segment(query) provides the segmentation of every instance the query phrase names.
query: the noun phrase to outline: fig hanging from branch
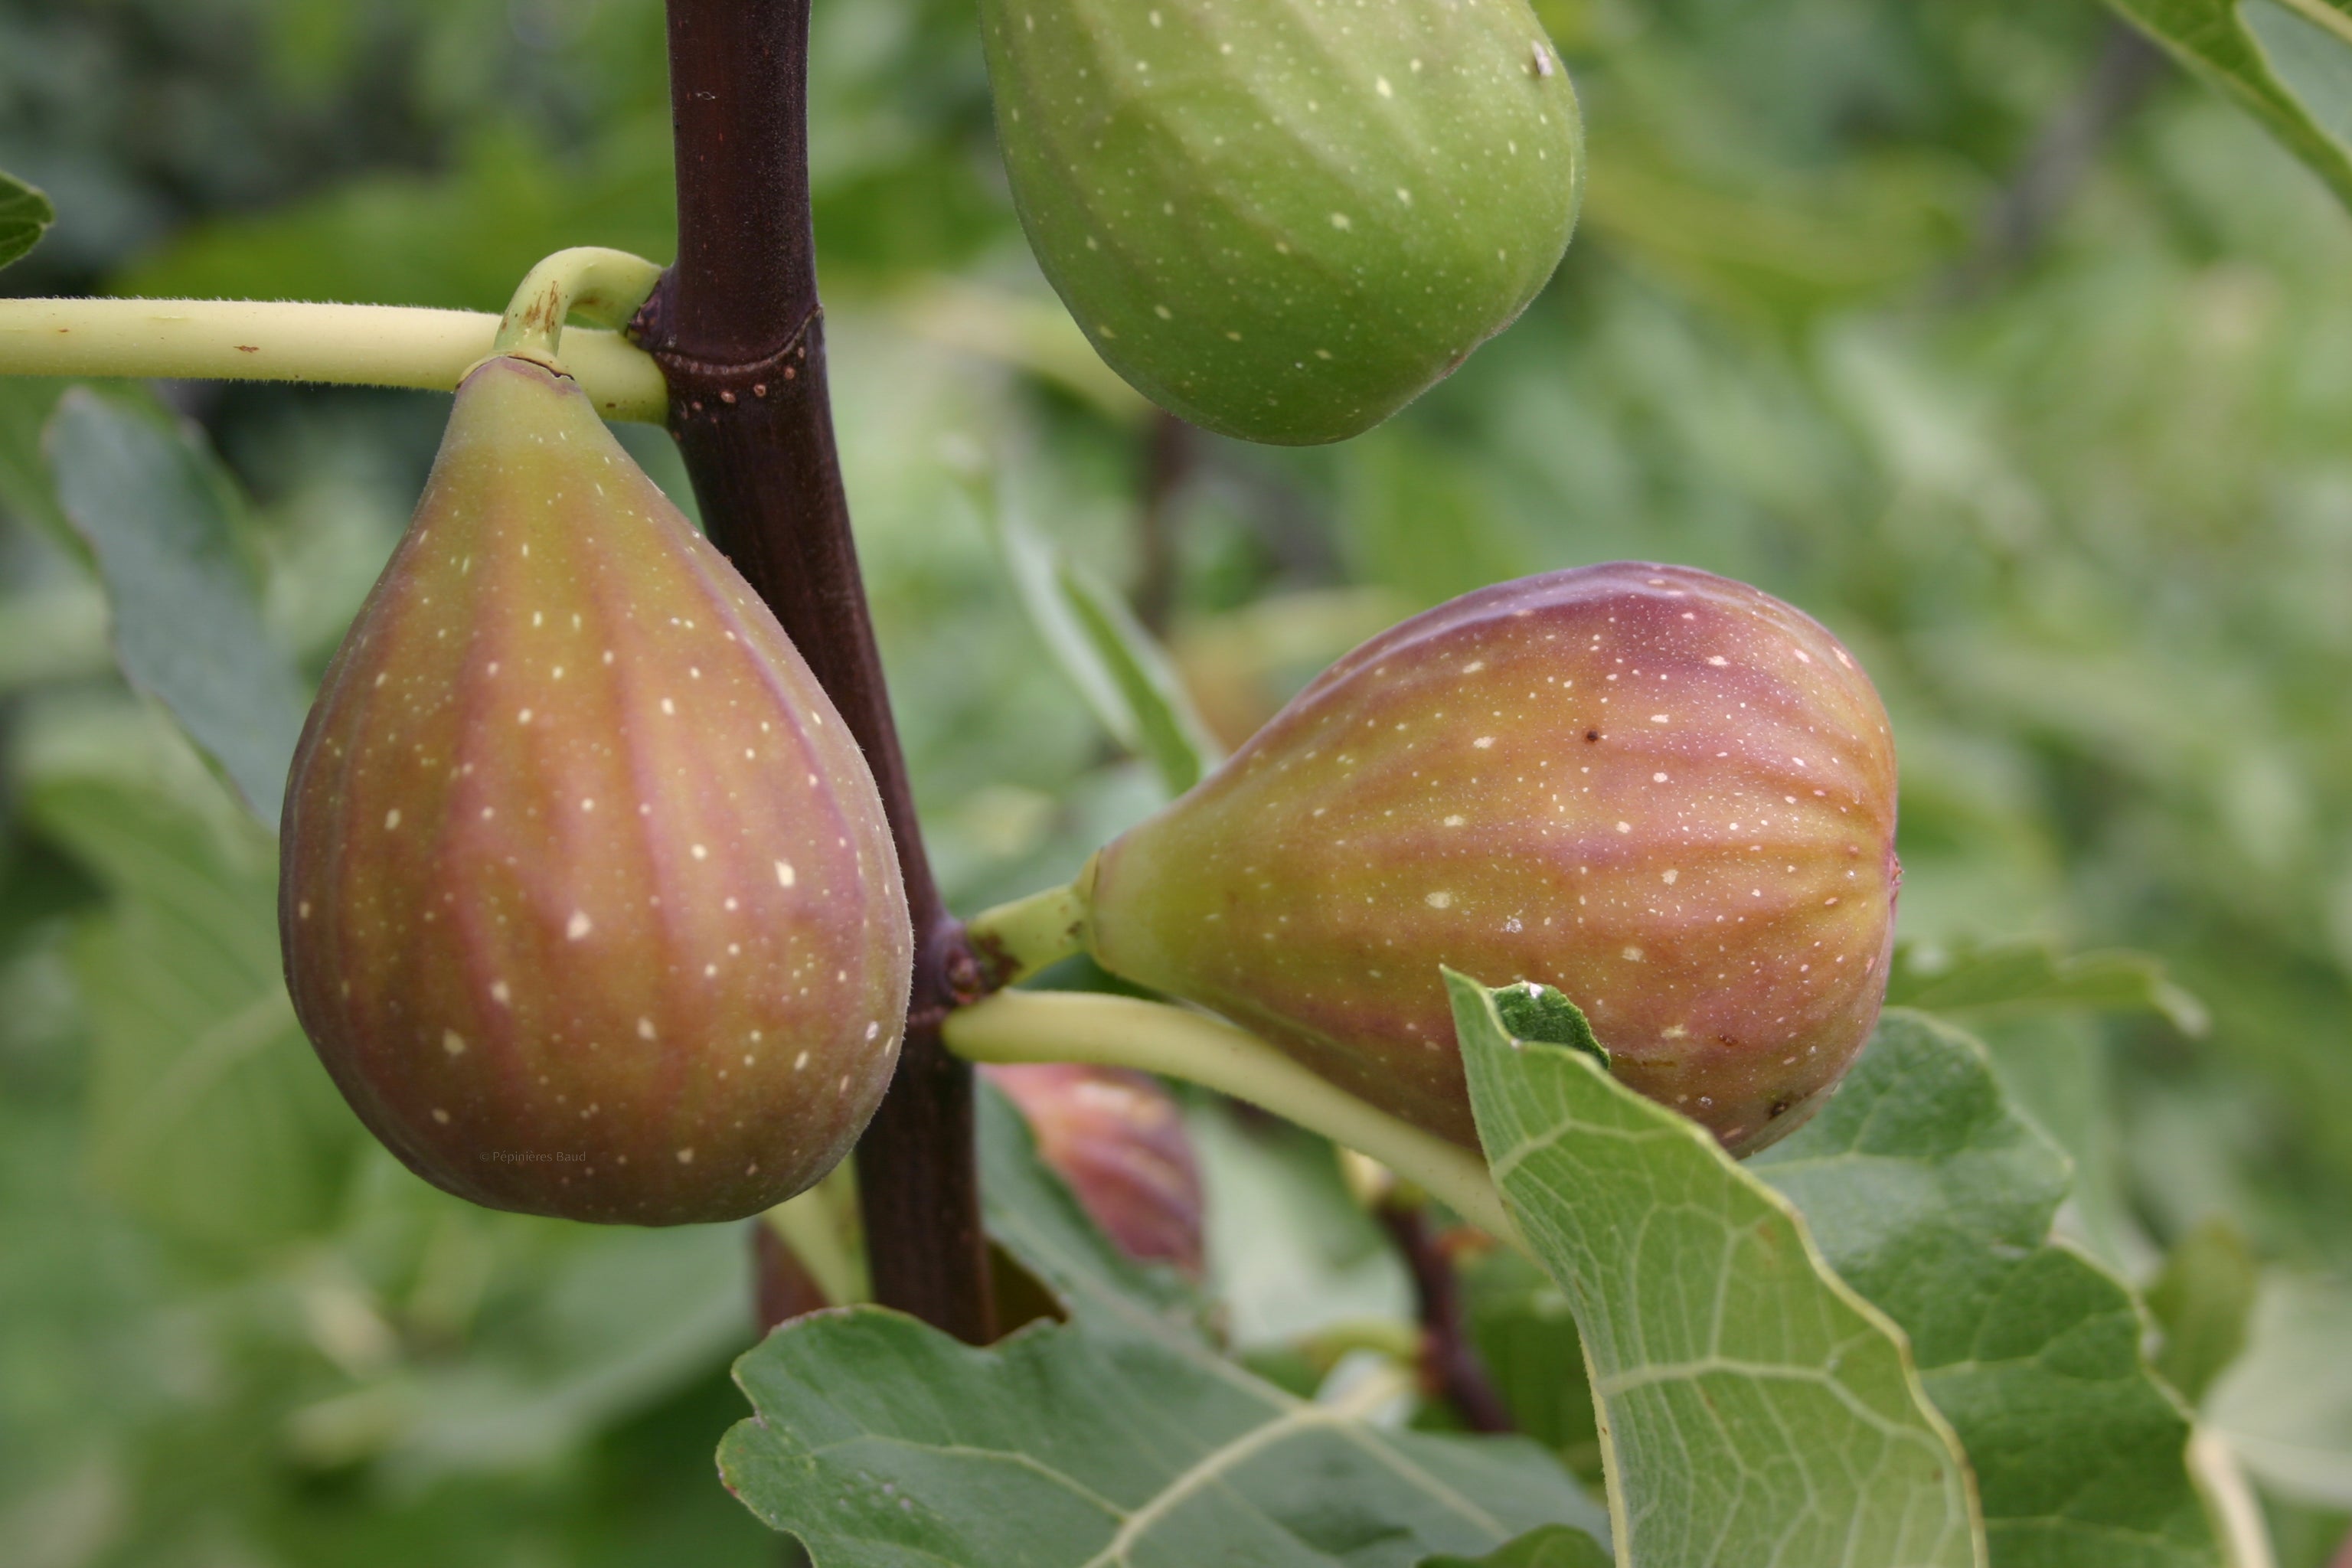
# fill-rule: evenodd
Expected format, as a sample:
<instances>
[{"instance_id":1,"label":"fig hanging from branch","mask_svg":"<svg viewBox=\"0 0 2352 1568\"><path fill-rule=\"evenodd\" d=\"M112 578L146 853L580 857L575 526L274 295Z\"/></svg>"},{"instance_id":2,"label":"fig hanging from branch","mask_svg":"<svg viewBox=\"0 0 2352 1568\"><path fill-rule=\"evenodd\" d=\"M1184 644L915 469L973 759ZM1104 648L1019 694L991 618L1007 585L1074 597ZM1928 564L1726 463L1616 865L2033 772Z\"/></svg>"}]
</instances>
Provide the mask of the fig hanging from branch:
<instances>
[{"instance_id":1,"label":"fig hanging from branch","mask_svg":"<svg viewBox=\"0 0 2352 1568\"><path fill-rule=\"evenodd\" d=\"M1241 6L1202 0L983 0L981 16L1001 140L1016 206L1045 272L1105 361L1160 405L1213 431L1273 444L1319 444L1361 433L1408 404L1518 315L1554 271L1574 226L1583 153L1576 96L1541 26L1522 0L1402 0L1371 8L1277 0Z\"/></svg>"},{"instance_id":2,"label":"fig hanging from branch","mask_svg":"<svg viewBox=\"0 0 2352 1568\"><path fill-rule=\"evenodd\" d=\"M1197 787L1099 852L1075 885L973 922L1016 970L1079 946L1116 974L1225 1015L1357 1098L1468 1147L1476 1144L1440 966L1498 985L1527 980L1559 988L1585 1011L1619 1078L1708 1127L1733 1153L1749 1153L1793 1130L1819 1107L1868 1037L1885 996L1896 889L1895 757L1885 713L1866 676L1834 637L1794 608L1750 586L1688 568L1617 563L1484 588L1402 624L1345 656Z\"/></svg>"},{"instance_id":3,"label":"fig hanging from branch","mask_svg":"<svg viewBox=\"0 0 2352 1568\"><path fill-rule=\"evenodd\" d=\"M841 720L766 607L611 437L579 388L536 356L491 358L467 376L417 515L331 666L292 766L284 833L280 915L288 982L302 1025L360 1118L413 1170L440 1187L488 1206L585 1220L655 1225L740 1218L803 1191L846 1154L888 1085L904 1025L913 943L895 854L874 780Z\"/></svg>"}]
</instances>

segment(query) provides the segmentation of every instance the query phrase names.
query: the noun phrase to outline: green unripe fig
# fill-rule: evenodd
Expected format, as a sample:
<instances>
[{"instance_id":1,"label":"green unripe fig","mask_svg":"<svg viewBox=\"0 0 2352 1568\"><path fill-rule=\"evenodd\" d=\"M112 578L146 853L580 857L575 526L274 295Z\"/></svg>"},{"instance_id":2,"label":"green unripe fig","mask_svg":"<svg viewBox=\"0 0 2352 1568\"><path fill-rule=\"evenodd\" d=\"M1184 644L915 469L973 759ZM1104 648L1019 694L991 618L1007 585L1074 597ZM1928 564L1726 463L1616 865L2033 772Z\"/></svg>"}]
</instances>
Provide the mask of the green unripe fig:
<instances>
[{"instance_id":1,"label":"green unripe fig","mask_svg":"<svg viewBox=\"0 0 2352 1568\"><path fill-rule=\"evenodd\" d=\"M1307 0L982 0L983 38L1013 201L1045 272L1104 359L1149 398L1205 428L1261 442L1311 445L1357 435L1399 410L1517 317L1554 270L1574 226L1581 175L1581 132L1573 88L1525 0L1395 0L1375 7Z\"/></svg>"},{"instance_id":2,"label":"green unripe fig","mask_svg":"<svg viewBox=\"0 0 2352 1568\"><path fill-rule=\"evenodd\" d=\"M1759 589L1685 567L1620 563L1546 574L1477 591L1391 628L1339 661L1196 788L1101 851L1092 868L1087 945L1112 972L1229 1016L1363 1100L1475 1148L1476 1142L1440 964L1496 985L1528 980L1557 987L1584 1009L1619 1079L1707 1126L1733 1153L1751 1152L1795 1128L1820 1105L1866 1039L1885 997L1896 888L1895 758L1885 710L1863 670L1826 629Z\"/></svg>"},{"instance_id":3,"label":"green unripe fig","mask_svg":"<svg viewBox=\"0 0 2352 1568\"><path fill-rule=\"evenodd\" d=\"M1012 1100L1032 1130L1041 1159L1065 1181L1096 1224L1128 1257L1170 1263L1198 1279L1204 1264L1203 1196L1195 1153L1178 1103L1164 1085L1146 1073L1113 1067L1080 1063L1037 1062L986 1065L979 1070Z\"/></svg>"},{"instance_id":4,"label":"green unripe fig","mask_svg":"<svg viewBox=\"0 0 2352 1568\"><path fill-rule=\"evenodd\" d=\"M415 1172L443 1189L491 1207L591 1221L661 1225L743 1217L803 1190L847 1152L890 1081L908 1005L912 942L897 858L876 785L856 743L765 605L615 443L575 384L522 358L496 358L467 377L415 517L333 661L292 763L285 813L279 915L288 984L302 1026L360 1119Z\"/></svg>"}]
</instances>

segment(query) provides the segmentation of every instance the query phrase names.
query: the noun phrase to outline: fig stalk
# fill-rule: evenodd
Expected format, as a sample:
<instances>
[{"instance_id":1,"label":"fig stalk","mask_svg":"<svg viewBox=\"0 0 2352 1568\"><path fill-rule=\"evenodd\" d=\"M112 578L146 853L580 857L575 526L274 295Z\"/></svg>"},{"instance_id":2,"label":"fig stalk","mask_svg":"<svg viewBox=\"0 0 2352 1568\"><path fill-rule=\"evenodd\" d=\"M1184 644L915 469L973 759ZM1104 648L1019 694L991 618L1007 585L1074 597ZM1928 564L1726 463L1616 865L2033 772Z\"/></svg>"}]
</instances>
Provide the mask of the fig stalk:
<instances>
[{"instance_id":1,"label":"fig stalk","mask_svg":"<svg viewBox=\"0 0 2352 1568\"><path fill-rule=\"evenodd\" d=\"M501 319L491 352L531 358L562 370L556 357L566 321L575 314L595 326L618 330L626 327L660 281L661 267L630 253L604 247L583 247L565 249L545 258L522 279Z\"/></svg>"},{"instance_id":2,"label":"fig stalk","mask_svg":"<svg viewBox=\"0 0 2352 1568\"><path fill-rule=\"evenodd\" d=\"M1050 889L985 910L966 922L965 931L973 950L986 967L992 989L1006 986L1085 951L1085 932L1089 905L1082 882Z\"/></svg>"}]
</instances>

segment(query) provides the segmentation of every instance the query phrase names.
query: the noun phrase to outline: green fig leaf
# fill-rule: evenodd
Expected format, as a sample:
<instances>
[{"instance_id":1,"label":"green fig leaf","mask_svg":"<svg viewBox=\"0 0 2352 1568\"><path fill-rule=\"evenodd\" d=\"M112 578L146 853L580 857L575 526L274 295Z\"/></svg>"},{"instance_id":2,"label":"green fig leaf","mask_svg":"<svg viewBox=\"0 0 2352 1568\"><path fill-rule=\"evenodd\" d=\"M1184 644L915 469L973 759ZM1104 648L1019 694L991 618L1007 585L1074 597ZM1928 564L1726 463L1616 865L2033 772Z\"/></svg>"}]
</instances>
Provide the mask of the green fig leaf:
<instances>
[{"instance_id":1,"label":"green fig leaf","mask_svg":"<svg viewBox=\"0 0 2352 1568\"><path fill-rule=\"evenodd\" d=\"M1495 993L1496 1015L1512 1037L1569 1047L1591 1058L1605 1069L1610 1065L1609 1052L1597 1040L1583 1012L1563 994L1552 988L1521 984Z\"/></svg>"},{"instance_id":2,"label":"green fig leaf","mask_svg":"<svg viewBox=\"0 0 2352 1568\"><path fill-rule=\"evenodd\" d=\"M2345 136L2352 123L2352 7L2343 0L2112 0L2113 4L2189 68L2251 113L2348 204L2352 204L2352 144Z\"/></svg>"},{"instance_id":3,"label":"green fig leaf","mask_svg":"<svg viewBox=\"0 0 2352 1568\"><path fill-rule=\"evenodd\" d=\"M2004 1102L1980 1046L1954 1029L1902 1012L1892 1013L1818 1121L1750 1163L1752 1173L1797 1201L1830 1264L1906 1332L1927 1394L1957 1430L1977 1472L1993 1564L2204 1565L2220 1562L2187 1466L2188 1421L2140 1358L2138 1318L2122 1284L2046 1237L2070 1176L2063 1153ZM2225 1235L2184 1243L2150 1300L2168 1333L2162 1366L2179 1365L2192 1393L2242 1343L2251 1266ZM1507 990L1505 1021L1519 1037L1575 1040L1579 1020L1545 1016Z\"/></svg>"},{"instance_id":4,"label":"green fig leaf","mask_svg":"<svg viewBox=\"0 0 2352 1568\"><path fill-rule=\"evenodd\" d=\"M1000 481L991 494L973 485L973 499L988 526L1032 625L1103 726L1124 750L1150 761L1171 798L1191 788L1218 759L1218 751L1166 655L1108 584L1068 558L1035 529L1009 481Z\"/></svg>"},{"instance_id":5,"label":"green fig leaf","mask_svg":"<svg viewBox=\"0 0 2352 1568\"><path fill-rule=\"evenodd\" d=\"M1815 1121L1754 1161L1753 1172L1801 1208L1822 1253L1841 1276L1905 1331L1927 1394L1958 1433L1973 1466L1994 1568L2220 1568L2219 1550L2188 1467L2189 1416L2144 1359L2142 1319L2129 1289L2097 1264L2048 1237L2053 1218L2071 1183L2065 1155L2004 1102L1982 1047L1961 1032L1913 1013L1886 1015L1869 1049Z\"/></svg>"},{"instance_id":6,"label":"green fig leaf","mask_svg":"<svg viewBox=\"0 0 2352 1568\"><path fill-rule=\"evenodd\" d=\"M2227 1219L2217 1215L2198 1225L2176 1243L2158 1278L2149 1285L2144 1300L2165 1336L2156 1368L2192 1407L2199 1405L2214 1383L2245 1350L2259 1285L2257 1264L2245 1237Z\"/></svg>"},{"instance_id":7,"label":"green fig leaf","mask_svg":"<svg viewBox=\"0 0 2352 1568\"><path fill-rule=\"evenodd\" d=\"M2279 1496L2312 1506L2352 1510L2352 1357L2344 1352L2352 1342L2352 1281L2280 1271L2264 1281L2252 1321L2249 1350L2217 1381L2205 1404L2204 1417L2251 1472Z\"/></svg>"},{"instance_id":8,"label":"green fig leaf","mask_svg":"<svg viewBox=\"0 0 2352 1568\"><path fill-rule=\"evenodd\" d=\"M49 423L47 444L59 506L95 558L110 604L117 660L132 687L160 702L222 770L260 822L277 825L289 763L308 710L307 694L289 658L265 633L257 591L236 538L234 482L191 434L171 432L82 388L68 391Z\"/></svg>"},{"instance_id":9,"label":"green fig leaf","mask_svg":"<svg viewBox=\"0 0 2352 1568\"><path fill-rule=\"evenodd\" d=\"M1889 983L1887 1004L1944 1014L1997 1016L2063 1008L2156 1012L2186 1036L2201 1037L2210 1023L2203 1003L2170 980L2159 959L2126 949L2067 955L2048 941L2026 938L1991 943L1925 946L1906 942L1896 950Z\"/></svg>"},{"instance_id":10,"label":"green fig leaf","mask_svg":"<svg viewBox=\"0 0 2352 1568\"><path fill-rule=\"evenodd\" d=\"M615 114L598 135L565 156L507 120L461 140L446 172L427 174L404 168L362 174L259 213L215 214L173 233L112 279L120 293L154 297L237 297L261 278L287 297L472 310L499 310L531 264L561 246L601 245L647 256L667 255L676 237L666 110L658 126Z\"/></svg>"},{"instance_id":11,"label":"green fig leaf","mask_svg":"<svg viewBox=\"0 0 2352 1568\"><path fill-rule=\"evenodd\" d=\"M1128 608L1124 601L1097 577L1074 563L1064 563L1059 583L1072 613L1125 701L1140 738L1140 752L1153 765L1171 796L1190 789L1219 758L1217 751L1166 654Z\"/></svg>"},{"instance_id":12,"label":"green fig leaf","mask_svg":"<svg viewBox=\"0 0 2352 1568\"><path fill-rule=\"evenodd\" d=\"M0 375L0 537L11 522L22 524L40 542L26 542L27 555L13 563L9 590L0 596L0 694L10 694L51 682L87 680L103 676L114 668L105 598L97 583L88 548L59 512L41 448L41 433L67 384L63 380Z\"/></svg>"},{"instance_id":13,"label":"green fig leaf","mask_svg":"<svg viewBox=\"0 0 2352 1568\"><path fill-rule=\"evenodd\" d=\"M280 976L276 929L275 855L265 835L227 804L224 792L173 740L193 787L215 797L210 812L174 798L171 791L67 768L40 771L26 805L37 828L90 870L111 897L107 911L83 924L70 952L92 1031L90 1161L99 1185L163 1235L214 1255L247 1256L331 1226L362 1146L360 1132L297 1028Z\"/></svg>"},{"instance_id":14,"label":"green fig leaf","mask_svg":"<svg viewBox=\"0 0 2352 1568\"><path fill-rule=\"evenodd\" d=\"M1414 1316L1412 1280L1390 1237L1349 1187L1337 1150L1327 1141L1291 1124L1262 1117L1243 1120L1231 1106L1202 1105L1187 1121L1201 1159L1206 1194L1207 1251L1227 1345L1252 1356L1288 1352L1333 1329L1372 1321L1406 1325Z\"/></svg>"},{"instance_id":15,"label":"green fig leaf","mask_svg":"<svg viewBox=\"0 0 2352 1568\"><path fill-rule=\"evenodd\" d=\"M516 1255L551 1252L541 1287L473 1325L465 1356L403 1359L357 1386L299 1408L289 1421L288 1440L298 1458L320 1468L377 1460L414 1485L456 1476L542 1473L579 1452L596 1434L724 1363L747 1338L743 1305L751 1290L750 1257L739 1230L719 1226L655 1228L572 1226L554 1237L531 1237L529 1219L467 1211L461 1219L444 1219L445 1235L464 1234L509 1268Z\"/></svg>"},{"instance_id":16,"label":"green fig leaf","mask_svg":"<svg viewBox=\"0 0 2352 1568\"><path fill-rule=\"evenodd\" d=\"M1346 446L1339 457L1341 506L1348 523L1340 536L1356 580L1390 588L1418 605L1433 605L1493 584L1525 576L1544 563L1521 526L1492 465L1424 434L1411 423L1391 423Z\"/></svg>"},{"instance_id":17,"label":"green fig leaf","mask_svg":"<svg viewBox=\"0 0 2352 1568\"><path fill-rule=\"evenodd\" d=\"M1612 1568L1612 1559L1607 1549L1587 1533L1564 1526L1549 1526L1526 1535L1492 1553L1475 1559L1449 1556L1430 1558L1420 1568Z\"/></svg>"},{"instance_id":18,"label":"green fig leaf","mask_svg":"<svg viewBox=\"0 0 2352 1568\"><path fill-rule=\"evenodd\" d=\"M0 519L12 519L36 529L66 550L76 561L88 563L88 547L60 512L42 447L42 435L68 383L59 379L0 375Z\"/></svg>"},{"instance_id":19,"label":"green fig leaf","mask_svg":"<svg viewBox=\"0 0 2352 1568\"><path fill-rule=\"evenodd\" d=\"M1100 359L1057 299L1034 289L996 286L967 278L941 274L909 280L888 297L890 314L919 338L1022 372L1080 399L1119 425L1139 424L1153 407ZM905 197L893 194L889 205L902 206Z\"/></svg>"},{"instance_id":20,"label":"green fig leaf","mask_svg":"<svg viewBox=\"0 0 2352 1568\"><path fill-rule=\"evenodd\" d=\"M1511 1249L1498 1248L1465 1261L1462 1290L1474 1342L1518 1429L1559 1453L1576 1473L1598 1479L1600 1460L1597 1425L1580 1341L1567 1297L1558 1284L1529 1260Z\"/></svg>"},{"instance_id":21,"label":"green fig leaf","mask_svg":"<svg viewBox=\"0 0 2352 1568\"><path fill-rule=\"evenodd\" d=\"M1529 1244L1566 1291L1579 1324L1603 1415L1603 1447L1621 1563L1798 1565L1817 1568L1984 1564L1984 1539L1965 1460L1950 1428L1929 1403L1901 1332L1829 1268L1794 1205L1729 1160L1698 1126L1620 1085L1574 1040L1515 1039L1493 993L1452 971L1446 974L1479 1130L1497 1181Z\"/></svg>"},{"instance_id":22,"label":"green fig leaf","mask_svg":"<svg viewBox=\"0 0 2352 1568\"><path fill-rule=\"evenodd\" d=\"M0 267L5 267L31 250L56 220L56 210L43 191L0 170Z\"/></svg>"},{"instance_id":23,"label":"green fig leaf","mask_svg":"<svg viewBox=\"0 0 2352 1568\"><path fill-rule=\"evenodd\" d=\"M730 1431L719 1452L723 1477L757 1515L802 1540L818 1568L1093 1564L1408 1567L1436 1552L1481 1553L1562 1518L1599 1526L1598 1512L1547 1454L1523 1439L1468 1439L1389 1429L1361 1418L1391 1400L1386 1379L1333 1402L1296 1400L1251 1375L1213 1350L1173 1277L1121 1259L1040 1162L1016 1113L995 1094L983 1096L983 1145L991 1230L1066 1301L1070 1321L1035 1324L987 1349L973 1349L898 1314L870 1307L820 1313L788 1323L738 1363L738 1376L759 1415Z\"/></svg>"}]
</instances>

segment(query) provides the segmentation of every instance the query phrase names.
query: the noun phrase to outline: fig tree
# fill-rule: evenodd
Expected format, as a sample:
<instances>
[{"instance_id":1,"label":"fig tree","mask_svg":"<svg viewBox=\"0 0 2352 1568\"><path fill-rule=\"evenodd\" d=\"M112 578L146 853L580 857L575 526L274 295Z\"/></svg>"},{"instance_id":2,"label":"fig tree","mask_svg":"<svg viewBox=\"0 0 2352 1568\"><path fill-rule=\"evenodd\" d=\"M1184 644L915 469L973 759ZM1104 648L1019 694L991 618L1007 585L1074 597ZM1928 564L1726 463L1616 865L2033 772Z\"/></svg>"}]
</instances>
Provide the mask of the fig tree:
<instances>
[{"instance_id":1,"label":"fig tree","mask_svg":"<svg viewBox=\"0 0 2352 1568\"><path fill-rule=\"evenodd\" d=\"M1868 679L1834 637L1794 608L1750 586L1688 568L1623 563L1551 574L1480 590L1400 625L1340 659L1192 792L1103 849L1089 868L1083 940L1112 972L1231 1016L1339 1086L1415 1123L1475 1146L1440 965L1497 985L1526 980L1557 987L1583 1008L1621 1079L1702 1122L1733 1152L1750 1152L1796 1127L1822 1102L1868 1036L1884 997L1896 888L1895 759L1885 713Z\"/></svg>"},{"instance_id":2,"label":"fig tree","mask_svg":"<svg viewBox=\"0 0 2352 1568\"><path fill-rule=\"evenodd\" d=\"M288 984L302 1026L360 1119L415 1172L444 1189L488 1206L585 1220L660 1225L742 1217L802 1191L846 1153L889 1082L908 1004L912 940L895 852L876 786L856 743L766 606L617 445L573 382L524 358L499 357L466 378L415 517L332 663L293 761L283 833L280 918Z\"/></svg>"},{"instance_id":3,"label":"fig tree","mask_svg":"<svg viewBox=\"0 0 2352 1568\"><path fill-rule=\"evenodd\" d=\"M1042 268L1100 354L1136 387L1171 411L1214 431L1270 443L1336 441L1370 427L1412 400L1517 316L1555 268L1574 224L1582 172L1576 97L1542 27L1523 0L1397 0L1375 7L1279 0L1241 5L1193 0L982 0L983 37L1012 195Z\"/></svg>"}]
</instances>

